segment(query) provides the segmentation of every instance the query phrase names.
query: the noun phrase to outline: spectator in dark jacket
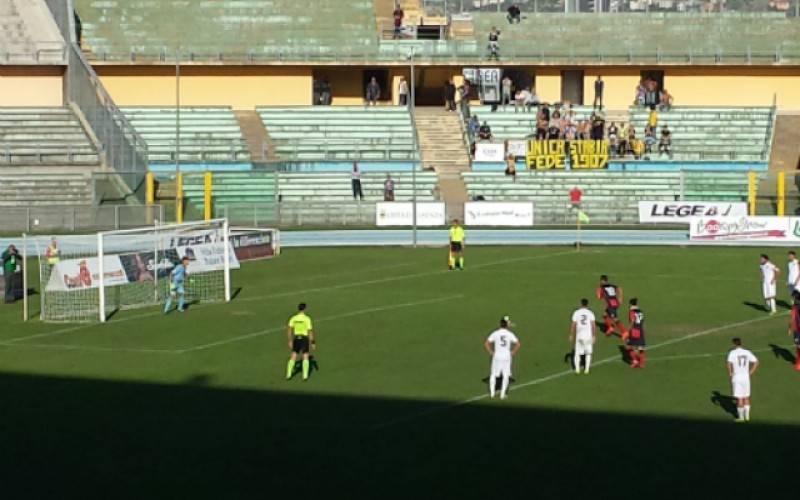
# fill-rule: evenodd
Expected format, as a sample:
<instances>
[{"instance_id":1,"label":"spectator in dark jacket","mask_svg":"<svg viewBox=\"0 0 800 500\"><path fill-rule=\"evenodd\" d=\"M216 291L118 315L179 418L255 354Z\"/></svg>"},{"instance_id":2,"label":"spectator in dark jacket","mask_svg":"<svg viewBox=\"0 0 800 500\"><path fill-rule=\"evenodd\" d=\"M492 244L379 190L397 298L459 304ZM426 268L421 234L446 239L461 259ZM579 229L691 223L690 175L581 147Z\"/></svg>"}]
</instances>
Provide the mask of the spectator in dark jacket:
<instances>
[{"instance_id":1,"label":"spectator in dark jacket","mask_svg":"<svg viewBox=\"0 0 800 500\"><path fill-rule=\"evenodd\" d=\"M454 112L456 111L455 96L456 98L456 88L451 79L445 82L444 91L444 95L446 103L445 106L447 111Z\"/></svg>"}]
</instances>

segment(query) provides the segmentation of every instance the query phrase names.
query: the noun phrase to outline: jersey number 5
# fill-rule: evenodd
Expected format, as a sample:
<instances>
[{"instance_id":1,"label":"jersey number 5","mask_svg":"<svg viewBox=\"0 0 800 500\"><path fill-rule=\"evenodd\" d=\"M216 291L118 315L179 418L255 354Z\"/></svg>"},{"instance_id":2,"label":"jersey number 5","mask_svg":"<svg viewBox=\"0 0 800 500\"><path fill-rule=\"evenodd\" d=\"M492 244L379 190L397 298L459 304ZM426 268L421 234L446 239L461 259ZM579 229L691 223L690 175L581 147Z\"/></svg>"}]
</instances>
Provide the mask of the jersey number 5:
<instances>
[{"instance_id":1,"label":"jersey number 5","mask_svg":"<svg viewBox=\"0 0 800 500\"><path fill-rule=\"evenodd\" d=\"M500 344L502 347L506 347L507 345L507 343L506 336L501 336L500 339Z\"/></svg>"}]
</instances>

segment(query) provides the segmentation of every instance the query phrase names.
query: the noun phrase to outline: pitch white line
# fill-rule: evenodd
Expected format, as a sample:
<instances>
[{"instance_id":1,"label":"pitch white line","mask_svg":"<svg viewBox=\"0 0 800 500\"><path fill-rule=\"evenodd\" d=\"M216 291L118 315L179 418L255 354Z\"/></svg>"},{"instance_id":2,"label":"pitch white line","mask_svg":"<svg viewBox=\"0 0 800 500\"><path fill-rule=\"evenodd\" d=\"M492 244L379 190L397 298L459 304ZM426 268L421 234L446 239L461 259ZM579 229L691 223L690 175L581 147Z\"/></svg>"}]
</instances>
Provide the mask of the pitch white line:
<instances>
[{"instance_id":1,"label":"pitch white line","mask_svg":"<svg viewBox=\"0 0 800 500\"><path fill-rule=\"evenodd\" d=\"M457 299L463 297L463 295L450 296L414 302L410 302L360 310L320 318L313 320L317 323L327 321L357 316L371 313L391 310ZM178 353L185 353L197 351L245 340L275 332L285 331L286 326L281 326L263 330L231 338L174 351Z\"/></svg>"},{"instance_id":2,"label":"pitch white line","mask_svg":"<svg viewBox=\"0 0 800 500\"><path fill-rule=\"evenodd\" d=\"M442 271L426 272L395 276L365 281L361 281L343 284L292 291L275 294L241 298L236 299L233 303L248 301L269 299L288 296L358 287L364 285L377 284L401 280L447 273L450 270L440 270ZM14 338L2 341L4 343L9 343L48 337L84 330L103 325L96 323L76 326L39 334ZM562 256L576 253L572 249L571 251L494 261L471 266L467 269L487 267L509 263ZM154 312L129 316L109 321L108 324L112 324L162 315L163 311L159 310ZM228 304L224 302L192 305L192 308L217 306ZM324 278L330 275L319 275Z\"/></svg>"},{"instance_id":3,"label":"pitch white line","mask_svg":"<svg viewBox=\"0 0 800 500\"><path fill-rule=\"evenodd\" d=\"M739 327L780 317L787 314L772 316L767 316L746 320L704 330L646 347L649 352L653 350L696 338ZM414 414L399 417L373 426L372 428L377 430L431 415L442 411L476 402L488 398L488 394L484 393L473 397ZM509 387L509 392L541 384L573 374L574 370L570 369ZM620 360L620 355L615 355L592 363L593 368Z\"/></svg>"}]
</instances>

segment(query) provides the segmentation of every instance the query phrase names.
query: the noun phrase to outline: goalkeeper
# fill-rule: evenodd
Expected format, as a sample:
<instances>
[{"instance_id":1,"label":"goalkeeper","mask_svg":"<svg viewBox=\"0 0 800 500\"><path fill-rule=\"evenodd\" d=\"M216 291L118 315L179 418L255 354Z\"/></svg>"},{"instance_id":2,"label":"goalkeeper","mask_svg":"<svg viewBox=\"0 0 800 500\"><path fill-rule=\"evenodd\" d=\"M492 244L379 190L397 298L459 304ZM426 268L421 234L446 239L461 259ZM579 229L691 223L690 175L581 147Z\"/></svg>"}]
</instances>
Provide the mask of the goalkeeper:
<instances>
[{"instance_id":1,"label":"goalkeeper","mask_svg":"<svg viewBox=\"0 0 800 500\"><path fill-rule=\"evenodd\" d=\"M180 264L177 265L170 273L169 297L167 300L164 311L165 314L169 313L174 299L178 295L178 303L177 310L180 312L184 312L185 302L185 292L184 283L188 276L188 267L190 261L188 257L183 257Z\"/></svg>"}]
</instances>

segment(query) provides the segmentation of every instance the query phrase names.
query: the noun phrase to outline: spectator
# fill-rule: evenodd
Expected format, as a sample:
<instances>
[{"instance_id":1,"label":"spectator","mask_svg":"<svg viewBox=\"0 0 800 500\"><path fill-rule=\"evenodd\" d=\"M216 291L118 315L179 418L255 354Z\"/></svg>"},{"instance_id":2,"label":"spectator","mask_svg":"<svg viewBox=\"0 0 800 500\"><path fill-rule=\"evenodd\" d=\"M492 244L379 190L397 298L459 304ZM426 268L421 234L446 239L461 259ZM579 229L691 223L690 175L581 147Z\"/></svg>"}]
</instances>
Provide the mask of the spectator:
<instances>
[{"instance_id":1,"label":"spectator","mask_svg":"<svg viewBox=\"0 0 800 500\"><path fill-rule=\"evenodd\" d=\"M630 123L623 123L622 128L620 132L620 136L618 150L618 156L625 156L627 153L628 144L627 143L627 139L630 127Z\"/></svg>"},{"instance_id":2,"label":"spectator","mask_svg":"<svg viewBox=\"0 0 800 500\"><path fill-rule=\"evenodd\" d=\"M470 144L470 157L473 161L475 158L476 150L477 148L476 143L477 145L477 140L472 140Z\"/></svg>"},{"instance_id":3,"label":"spectator","mask_svg":"<svg viewBox=\"0 0 800 500\"><path fill-rule=\"evenodd\" d=\"M628 129L627 142L627 146L628 150L634 157L636 156L637 142L635 128L632 124Z\"/></svg>"},{"instance_id":4,"label":"spectator","mask_svg":"<svg viewBox=\"0 0 800 500\"><path fill-rule=\"evenodd\" d=\"M512 87L513 83L511 79L506 75L501 82L501 103L505 109L506 105L511 103L512 97Z\"/></svg>"},{"instance_id":5,"label":"spectator","mask_svg":"<svg viewBox=\"0 0 800 500\"><path fill-rule=\"evenodd\" d=\"M526 106L526 111L530 112L531 108L536 107L538 108L541 103L541 101L534 87L529 91L529 96L525 104Z\"/></svg>"},{"instance_id":6,"label":"spectator","mask_svg":"<svg viewBox=\"0 0 800 500\"><path fill-rule=\"evenodd\" d=\"M483 140L487 140L491 142L493 141L493 136L491 132L491 128L485 120L478 130L478 135L479 139Z\"/></svg>"},{"instance_id":7,"label":"spectator","mask_svg":"<svg viewBox=\"0 0 800 500\"><path fill-rule=\"evenodd\" d=\"M467 117L470 116L470 84L469 80L465 80L462 86L459 87L459 92L461 111L463 117Z\"/></svg>"},{"instance_id":8,"label":"spectator","mask_svg":"<svg viewBox=\"0 0 800 500\"><path fill-rule=\"evenodd\" d=\"M447 111L452 112L456 111L455 97L456 99L456 88L451 79L446 81L444 87L445 107Z\"/></svg>"},{"instance_id":9,"label":"spectator","mask_svg":"<svg viewBox=\"0 0 800 500\"><path fill-rule=\"evenodd\" d=\"M601 140L604 138L605 128L605 118L602 112L593 113L591 118L592 122L591 127L591 140Z\"/></svg>"},{"instance_id":10,"label":"spectator","mask_svg":"<svg viewBox=\"0 0 800 500\"><path fill-rule=\"evenodd\" d=\"M656 105L650 104L649 108L650 108L649 116L648 121L648 126L654 130L657 128L658 122L658 113L656 109Z\"/></svg>"},{"instance_id":11,"label":"spectator","mask_svg":"<svg viewBox=\"0 0 800 500\"><path fill-rule=\"evenodd\" d=\"M361 178L361 173L358 166L356 162L353 162L353 170L351 173L351 177L352 189L354 200L359 199L363 202L364 198L362 189Z\"/></svg>"},{"instance_id":12,"label":"spectator","mask_svg":"<svg viewBox=\"0 0 800 500\"><path fill-rule=\"evenodd\" d=\"M2 260L4 279L4 303L9 304L15 302L16 298L15 294L16 282L16 274L19 257L17 249L14 245L10 245L2 255Z\"/></svg>"},{"instance_id":13,"label":"spectator","mask_svg":"<svg viewBox=\"0 0 800 500\"><path fill-rule=\"evenodd\" d=\"M545 119L545 115L543 110L539 110L541 111L537 114L537 123L536 140L543 140L547 139L547 131L549 124L549 120Z\"/></svg>"},{"instance_id":14,"label":"spectator","mask_svg":"<svg viewBox=\"0 0 800 500\"><path fill-rule=\"evenodd\" d=\"M371 77L370 81L367 85L366 90L366 105L377 105L377 100L380 98L381 92L379 84L377 82L376 77Z\"/></svg>"},{"instance_id":15,"label":"spectator","mask_svg":"<svg viewBox=\"0 0 800 500\"><path fill-rule=\"evenodd\" d=\"M332 86L329 79L327 78L322 81L322 90L320 98L322 105L330 106L332 102Z\"/></svg>"},{"instance_id":16,"label":"spectator","mask_svg":"<svg viewBox=\"0 0 800 500\"><path fill-rule=\"evenodd\" d=\"M434 201L441 201L442 198L440 186L436 185L431 189L431 194L433 197Z\"/></svg>"},{"instance_id":17,"label":"spectator","mask_svg":"<svg viewBox=\"0 0 800 500\"><path fill-rule=\"evenodd\" d=\"M557 140L561 137L560 119L560 115L559 111L555 111L551 119L548 124L547 133L547 138L550 140Z\"/></svg>"},{"instance_id":18,"label":"spectator","mask_svg":"<svg viewBox=\"0 0 800 500\"><path fill-rule=\"evenodd\" d=\"M634 104L640 106L645 106L645 91L644 80L640 80L640 82L637 86L635 91L635 95Z\"/></svg>"},{"instance_id":19,"label":"spectator","mask_svg":"<svg viewBox=\"0 0 800 500\"><path fill-rule=\"evenodd\" d=\"M399 3L398 3L393 13L394 30L393 31L393 39L397 39L401 38L401 33L403 22L404 16L404 12L401 7Z\"/></svg>"},{"instance_id":20,"label":"spectator","mask_svg":"<svg viewBox=\"0 0 800 500\"><path fill-rule=\"evenodd\" d=\"M404 106L408 106L408 95L409 91L408 87L408 83L404 77L400 77L400 81L398 85L398 93L399 105Z\"/></svg>"},{"instance_id":21,"label":"spectator","mask_svg":"<svg viewBox=\"0 0 800 500\"><path fill-rule=\"evenodd\" d=\"M581 138L584 140L590 140L592 136L593 127L591 126L593 125L591 120L583 120L582 124L580 132L581 132Z\"/></svg>"},{"instance_id":22,"label":"spectator","mask_svg":"<svg viewBox=\"0 0 800 500\"><path fill-rule=\"evenodd\" d=\"M660 100L659 111L670 111L673 103L673 96L665 89L663 89L660 94Z\"/></svg>"},{"instance_id":23,"label":"spectator","mask_svg":"<svg viewBox=\"0 0 800 500\"><path fill-rule=\"evenodd\" d=\"M615 157L618 153L617 148L619 144L619 130L615 122L612 122L608 129L607 133L609 144L610 154Z\"/></svg>"},{"instance_id":24,"label":"spectator","mask_svg":"<svg viewBox=\"0 0 800 500\"><path fill-rule=\"evenodd\" d=\"M540 110L542 114L543 119L549 123L550 119L550 114L551 116L549 105L545 102L541 108L540 106Z\"/></svg>"},{"instance_id":25,"label":"spectator","mask_svg":"<svg viewBox=\"0 0 800 500\"><path fill-rule=\"evenodd\" d=\"M646 81L645 100L644 104L649 107L650 106L654 106L659 104L658 86L657 82L651 80Z\"/></svg>"},{"instance_id":26,"label":"spectator","mask_svg":"<svg viewBox=\"0 0 800 500\"><path fill-rule=\"evenodd\" d=\"M514 183L516 180L516 170L515 166L516 160L513 154L509 153L506 159L506 165L505 176L511 176Z\"/></svg>"},{"instance_id":27,"label":"spectator","mask_svg":"<svg viewBox=\"0 0 800 500\"><path fill-rule=\"evenodd\" d=\"M673 158L671 146L671 133L666 124L661 128L661 132L659 144L659 157L663 154L667 154L671 160Z\"/></svg>"},{"instance_id":28,"label":"spectator","mask_svg":"<svg viewBox=\"0 0 800 500\"><path fill-rule=\"evenodd\" d=\"M515 113L522 109L524 110L526 104L530 97L530 91L527 89L518 89L514 97L515 109Z\"/></svg>"},{"instance_id":29,"label":"spectator","mask_svg":"<svg viewBox=\"0 0 800 500\"><path fill-rule=\"evenodd\" d=\"M472 114L469 121L468 128L469 134L471 139L474 139L480 127L480 124L477 116Z\"/></svg>"},{"instance_id":30,"label":"spectator","mask_svg":"<svg viewBox=\"0 0 800 500\"><path fill-rule=\"evenodd\" d=\"M521 10L518 3L514 3L509 7L507 11L508 13L507 18L510 25L514 23L519 24L521 21Z\"/></svg>"},{"instance_id":31,"label":"spectator","mask_svg":"<svg viewBox=\"0 0 800 500\"><path fill-rule=\"evenodd\" d=\"M570 202L570 208L574 210L581 210L581 204L582 196L583 192L576 186L569 192Z\"/></svg>"},{"instance_id":32,"label":"spectator","mask_svg":"<svg viewBox=\"0 0 800 500\"><path fill-rule=\"evenodd\" d=\"M594 95L593 108L601 110L603 109L603 104L604 82L601 76L598 75L594 83Z\"/></svg>"},{"instance_id":33,"label":"spectator","mask_svg":"<svg viewBox=\"0 0 800 500\"><path fill-rule=\"evenodd\" d=\"M316 79L313 79L312 84L312 105L316 106L321 104L322 87L322 83Z\"/></svg>"},{"instance_id":34,"label":"spectator","mask_svg":"<svg viewBox=\"0 0 800 500\"><path fill-rule=\"evenodd\" d=\"M387 174L386 179L384 183L384 201L394 201L395 199L394 193L395 185L393 180L389 174Z\"/></svg>"},{"instance_id":35,"label":"spectator","mask_svg":"<svg viewBox=\"0 0 800 500\"><path fill-rule=\"evenodd\" d=\"M655 128L651 126L647 126L645 130L644 145L644 154L653 154L653 147L657 141L655 137Z\"/></svg>"},{"instance_id":36,"label":"spectator","mask_svg":"<svg viewBox=\"0 0 800 500\"><path fill-rule=\"evenodd\" d=\"M499 49L500 51L499 41L500 31L496 27L492 27L488 37L489 43L488 47L489 53L489 59L494 58L499 61Z\"/></svg>"}]
</instances>

